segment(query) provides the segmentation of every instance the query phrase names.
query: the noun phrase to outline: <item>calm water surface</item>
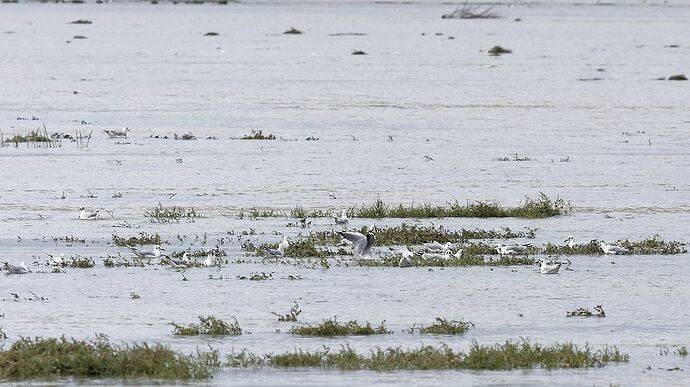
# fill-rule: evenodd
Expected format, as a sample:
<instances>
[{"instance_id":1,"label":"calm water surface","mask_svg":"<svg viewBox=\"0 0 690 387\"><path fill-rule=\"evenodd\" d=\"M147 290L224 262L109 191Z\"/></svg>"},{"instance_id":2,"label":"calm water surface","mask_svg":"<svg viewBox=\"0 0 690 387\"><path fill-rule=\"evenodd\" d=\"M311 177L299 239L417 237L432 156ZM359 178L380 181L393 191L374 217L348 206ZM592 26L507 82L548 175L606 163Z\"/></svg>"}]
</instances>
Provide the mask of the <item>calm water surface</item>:
<instances>
[{"instance_id":1,"label":"calm water surface","mask_svg":"<svg viewBox=\"0 0 690 387\"><path fill-rule=\"evenodd\" d=\"M245 257L240 242L278 242L275 232L288 235L334 228L329 219L317 219L310 230L285 227L289 219L237 219L239 208L270 207L342 208L375 200L410 203L494 200L511 206L540 192L570 200L574 214L545 220L495 219L431 220L450 228L539 227L534 244L559 243L570 233L582 243L594 238L639 240L659 233L666 240L687 241L690 216L690 90L687 83L654 80L690 71L690 6L523 6L495 8L504 18L493 20L441 20L454 7L440 4L299 3L184 6L139 4L3 4L0 13L0 129L5 137L46 125L49 132L94 133L87 149L65 140L60 148L0 147L0 261L45 261L39 252L91 255L99 264L93 269L54 274L46 266L32 266L33 274L3 277L0 283L0 323L10 342L20 336L70 336L85 338L103 332L116 341L162 342L185 352L211 345L225 353L243 348L259 353L349 345L362 352L374 347L447 344L463 351L475 340L486 345L523 337L544 344L571 340L579 345L615 345L630 356L630 364L587 370L512 372L351 372L300 370L225 370L209 383L221 385L524 384L576 385L689 384L687 358L659 355L659 348L690 344L687 253L678 256L572 257L574 271L543 277L531 267L433 269L361 268L334 262L329 270L263 263L233 263ZM160 267L105 269L100 258L129 252L111 245L111 234L157 233L174 242L166 250L211 247L231 229L237 234L251 228L258 234L224 243L230 263L221 269L191 269L184 283L179 273ZM298 338L287 333L291 324L279 323L270 312L285 313L295 299L302 308L301 322L314 323L337 314L338 320L386 321L393 335L328 339ZM172 337L170 321L188 323L207 313L227 320L233 316L252 334L220 339ZM430 324L436 316L473 321L477 327L462 337L425 337L402 332L416 323ZM156 204L195 206L207 216L192 223L152 224L142 215ZM567 309L605 305L606 319L565 319ZM76 220L79 206L101 209L105 216L95 223ZM252 128L277 135L277 141L239 141ZM133 131L126 141L109 140L102 131L127 125ZM253 272L273 273L274 280L257 282L235 279ZM496 44L513 50L513 54L493 58L485 52ZM67 244L50 240L67 234L87 239L87 243ZM173 135L194 132L197 141L175 141ZM282 35L291 25L306 32L301 35ZM92 25L70 25L76 19L92 19ZM377 225L396 225L403 221L388 218ZM497 161L517 155L530 161ZM29 302L32 292L49 300ZM352 50L365 50L366 56L351 56ZM354 219L353 228L372 222ZM10 293L17 293L23 301L12 302ZM280 279L295 274L303 280ZM131 301L130 291L142 296Z\"/></svg>"}]
</instances>

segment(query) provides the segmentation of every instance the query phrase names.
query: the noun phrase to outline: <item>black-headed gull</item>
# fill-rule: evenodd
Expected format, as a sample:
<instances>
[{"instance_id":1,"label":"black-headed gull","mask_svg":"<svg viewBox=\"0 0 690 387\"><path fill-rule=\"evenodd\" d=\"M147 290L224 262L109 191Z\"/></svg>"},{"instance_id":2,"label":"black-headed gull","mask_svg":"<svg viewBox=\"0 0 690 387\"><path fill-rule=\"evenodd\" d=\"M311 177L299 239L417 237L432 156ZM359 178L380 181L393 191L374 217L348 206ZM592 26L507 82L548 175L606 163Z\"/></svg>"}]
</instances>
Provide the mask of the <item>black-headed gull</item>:
<instances>
[{"instance_id":1,"label":"black-headed gull","mask_svg":"<svg viewBox=\"0 0 690 387\"><path fill-rule=\"evenodd\" d=\"M176 259L166 255L161 258L161 260L165 259L169 265L173 268L186 268L188 264L186 260L185 261L186 256L186 252L181 259Z\"/></svg>"},{"instance_id":2,"label":"black-headed gull","mask_svg":"<svg viewBox=\"0 0 690 387\"><path fill-rule=\"evenodd\" d=\"M209 252L207 255L206 259L204 260L202 264L206 267L216 266L220 266L219 262L215 256L212 252Z\"/></svg>"},{"instance_id":3,"label":"black-headed gull","mask_svg":"<svg viewBox=\"0 0 690 387\"><path fill-rule=\"evenodd\" d=\"M432 241L434 242L423 243L424 247L430 250L441 251L449 251L452 247L452 243L448 242L444 244L442 244L436 241Z\"/></svg>"},{"instance_id":4,"label":"black-headed gull","mask_svg":"<svg viewBox=\"0 0 690 387\"><path fill-rule=\"evenodd\" d=\"M155 245L152 250L143 250L127 245L135 255L139 259L145 259L160 258L162 254L161 251L165 250L159 246L161 245Z\"/></svg>"},{"instance_id":5,"label":"black-headed gull","mask_svg":"<svg viewBox=\"0 0 690 387\"><path fill-rule=\"evenodd\" d=\"M339 218L338 216L334 216L334 218L335 224L342 225L347 225L349 222L349 220L346 213L346 210L342 209Z\"/></svg>"},{"instance_id":6,"label":"black-headed gull","mask_svg":"<svg viewBox=\"0 0 690 387\"><path fill-rule=\"evenodd\" d=\"M371 250L375 243L375 236L371 233L367 233L366 236L364 234L357 232L349 232L346 231L342 232L338 232L343 238L353 244L353 251L356 258L371 258Z\"/></svg>"},{"instance_id":7,"label":"black-headed gull","mask_svg":"<svg viewBox=\"0 0 690 387\"><path fill-rule=\"evenodd\" d=\"M119 130L104 130L107 135L111 138L127 138L128 136L129 131L130 131L128 127L123 127L123 129Z\"/></svg>"},{"instance_id":8,"label":"black-headed gull","mask_svg":"<svg viewBox=\"0 0 690 387\"><path fill-rule=\"evenodd\" d=\"M80 210L79 219L84 220L94 220L98 219L100 211L87 211L84 207L80 207L79 210Z\"/></svg>"},{"instance_id":9,"label":"black-headed gull","mask_svg":"<svg viewBox=\"0 0 690 387\"><path fill-rule=\"evenodd\" d=\"M6 262L4 263L4 267L8 272L8 274L25 274L29 273L29 271L24 262L21 262L18 266L10 264Z\"/></svg>"},{"instance_id":10,"label":"black-headed gull","mask_svg":"<svg viewBox=\"0 0 690 387\"><path fill-rule=\"evenodd\" d=\"M508 246L499 244L495 244L495 248L498 254L503 255L513 255L524 254L529 246L530 245L512 245Z\"/></svg>"},{"instance_id":11,"label":"black-headed gull","mask_svg":"<svg viewBox=\"0 0 690 387\"><path fill-rule=\"evenodd\" d=\"M623 254L628 252L628 249L627 249L623 247L613 245L609 245L602 241L599 244L599 245L603 252L608 255L616 255Z\"/></svg>"},{"instance_id":12,"label":"black-headed gull","mask_svg":"<svg viewBox=\"0 0 690 387\"><path fill-rule=\"evenodd\" d=\"M577 245L576 244L574 241L574 238L571 234L565 241L564 239L564 243L567 243L567 246L572 249L573 248Z\"/></svg>"},{"instance_id":13,"label":"black-headed gull","mask_svg":"<svg viewBox=\"0 0 690 387\"><path fill-rule=\"evenodd\" d=\"M543 274L557 274L562 264L561 262L553 263L549 263L545 261L547 260L541 259L540 262L540 273Z\"/></svg>"}]
</instances>

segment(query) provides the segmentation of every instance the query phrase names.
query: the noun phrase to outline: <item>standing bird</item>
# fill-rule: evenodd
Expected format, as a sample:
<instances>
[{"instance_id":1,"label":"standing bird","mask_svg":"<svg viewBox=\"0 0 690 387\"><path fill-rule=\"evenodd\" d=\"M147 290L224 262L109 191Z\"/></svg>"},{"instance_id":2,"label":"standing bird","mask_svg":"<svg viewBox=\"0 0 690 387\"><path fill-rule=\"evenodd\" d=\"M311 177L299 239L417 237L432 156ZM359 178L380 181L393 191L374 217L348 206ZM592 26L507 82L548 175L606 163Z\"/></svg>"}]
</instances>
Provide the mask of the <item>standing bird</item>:
<instances>
[{"instance_id":1,"label":"standing bird","mask_svg":"<svg viewBox=\"0 0 690 387\"><path fill-rule=\"evenodd\" d=\"M571 249L575 247L576 245L574 241L574 239L572 235L570 235L565 241L564 239L564 243L567 243L567 246Z\"/></svg>"},{"instance_id":2,"label":"standing bird","mask_svg":"<svg viewBox=\"0 0 690 387\"><path fill-rule=\"evenodd\" d=\"M8 274L25 274L29 273L29 271L24 262L21 262L19 266L13 265L6 262L4 263L4 267L8 272Z\"/></svg>"},{"instance_id":3,"label":"standing bird","mask_svg":"<svg viewBox=\"0 0 690 387\"><path fill-rule=\"evenodd\" d=\"M206 259L202 262L205 267L209 267L218 265L218 262L216 258L212 252L209 252L207 255Z\"/></svg>"},{"instance_id":4,"label":"standing bird","mask_svg":"<svg viewBox=\"0 0 690 387\"><path fill-rule=\"evenodd\" d=\"M80 207L79 210L80 210L79 219L84 220L96 220L99 216L99 212L101 211L86 211L85 207Z\"/></svg>"},{"instance_id":5,"label":"standing bird","mask_svg":"<svg viewBox=\"0 0 690 387\"><path fill-rule=\"evenodd\" d=\"M547 263L546 260L542 259L540 261L540 273L543 274L557 274L562 264L561 262L555 263Z\"/></svg>"},{"instance_id":6,"label":"standing bird","mask_svg":"<svg viewBox=\"0 0 690 387\"><path fill-rule=\"evenodd\" d=\"M159 246L161 245L155 245L152 250L140 250L131 246L126 245L135 255L137 259L145 259L160 258L162 254L161 251L165 250Z\"/></svg>"},{"instance_id":7,"label":"standing bird","mask_svg":"<svg viewBox=\"0 0 690 387\"><path fill-rule=\"evenodd\" d=\"M173 268L179 269L180 268L185 268L187 267L187 263L184 258L184 254L182 259L176 259L171 257L167 255L166 255L161 258L161 261L167 261L168 265Z\"/></svg>"},{"instance_id":8,"label":"standing bird","mask_svg":"<svg viewBox=\"0 0 690 387\"><path fill-rule=\"evenodd\" d=\"M125 126L122 130L104 130L107 135L111 138L127 138L128 136L129 131L130 131L128 127Z\"/></svg>"},{"instance_id":9,"label":"standing bird","mask_svg":"<svg viewBox=\"0 0 690 387\"><path fill-rule=\"evenodd\" d=\"M371 254L371 250L375 243L375 236L370 232L366 234L366 236L361 233L357 232L349 232L346 231L337 233L341 235L341 237L353 244L353 252L356 258L372 258Z\"/></svg>"},{"instance_id":10,"label":"standing bird","mask_svg":"<svg viewBox=\"0 0 690 387\"><path fill-rule=\"evenodd\" d=\"M628 249L621 247L613 245L609 245L602 241L599 244L599 245L603 252L608 255L618 255L623 254L628 252Z\"/></svg>"},{"instance_id":11,"label":"standing bird","mask_svg":"<svg viewBox=\"0 0 690 387\"><path fill-rule=\"evenodd\" d=\"M399 261L399 266L400 268L404 268L411 267L412 265L412 261L410 256L402 256Z\"/></svg>"},{"instance_id":12,"label":"standing bird","mask_svg":"<svg viewBox=\"0 0 690 387\"><path fill-rule=\"evenodd\" d=\"M347 210L343 209L339 217L335 216L334 217L335 224L346 226L349 222L349 220L347 216L346 211Z\"/></svg>"},{"instance_id":13,"label":"standing bird","mask_svg":"<svg viewBox=\"0 0 690 387\"><path fill-rule=\"evenodd\" d=\"M284 253L286 249L290 246L289 242L286 236L284 235L281 242L279 243L278 248L280 250Z\"/></svg>"}]
</instances>

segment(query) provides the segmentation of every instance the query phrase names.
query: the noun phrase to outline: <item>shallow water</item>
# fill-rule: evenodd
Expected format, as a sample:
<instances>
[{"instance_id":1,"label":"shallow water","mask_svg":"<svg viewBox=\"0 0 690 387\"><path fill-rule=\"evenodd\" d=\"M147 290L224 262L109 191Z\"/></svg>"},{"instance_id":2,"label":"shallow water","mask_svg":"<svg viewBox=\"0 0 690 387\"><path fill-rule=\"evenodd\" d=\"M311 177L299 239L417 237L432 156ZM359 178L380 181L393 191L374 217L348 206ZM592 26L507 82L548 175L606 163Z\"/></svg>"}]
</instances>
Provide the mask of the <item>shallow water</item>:
<instances>
[{"instance_id":1,"label":"shallow water","mask_svg":"<svg viewBox=\"0 0 690 387\"><path fill-rule=\"evenodd\" d=\"M225 353L245 347L257 353L347 344L363 352L372 347L445 343L458 349L523 337L539 343L571 341L583 345L616 345L631 356L630 363L591 370L511 372L349 372L302 370L225 370L209 383L270 385L377 384L688 384L687 371L665 371L669 367L688 368L688 359L659 355L659 346L689 345L686 254L676 256L572 257L574 271L552 276L540 276L533 267L420 269L362 268L335 264L328 270L278 265L232 263L221 269L189 269L184 283L180 274L162 267L105 269L100 257L128 251L110 245L112 233L129 236L145 230L172 240L178 233L191 238L166 249L202 248L196 237L208 233L207 249L228 231L256 230L259 235L242 238L257 243L278 241L275 231L289 235L333 228L328 218L316 220L310 231L286 227L287 219L236 219L239 208L270 207L342 208L380 198L395 203L495 200L510 206L541 192L570 200L574 214L545 220L495 219L430 220L450 228L539 227L534 244L559 243L570 233L581 243L595 238L639 240L658 233L666 240L688 241L690 150L687 82L655 81L658 77L687 72L690 7L616 6L612 7L535 5L497 8L503 19L464 21L439 19L451 6L438 4L298 3L185 6L138 4L1 4L0 41L0 77L0 119L3 136L26 132L44 123L50 132L94 132L88 149L64 141L61 148L0 147L0 261L33 262L38 252L93 255L97 268L53 274L43 265L27 276L5 276L0 287L0 324L11 340L27 335L88 337L103 332L116 341L163 342L186 352L209 344ZM286 313L295 299L304 311L299 321L313 323L337 314L339 320L386 321L393 335L322 340L292 337L270 312ZM221 339L173 338L169 322L189 323L204 314L236 319L253 334ZM427 337L401 332L416 323L431 323L436 316L474 321L477 327L462 337ZM158 203L196 207L207 216L192 223L152 224L142 215ZM565 319L566 310L604 304L606 319ZM105 219L87 223L76 219L78 206L102 209ZM125 145L106 138L102 130L127 126L133 130ZM252 127L280 137L275 141L240 141ZM231 261L245 256L235 236L222 247ZM274 273L271 282L239 281L236 276L261 271ZM69 246L49 240L51 236L85 237L88 243ZM498 43L515 53L491 58L485 51ZM153 139L192 131L197 141ZM26 299L33 292L49 300L10 302L11 291ZM306 31L302 36L281 35L290 25ZM531 161L496 161L517 154ZM68 24L81 17L93 20L91 25ZM360 227L372 221L355 219L350 226ZM367 36L329 36L353 31ZM366 50L367 56L350 56L352 50ZM280 279L290 274L303 276L303 280ZM129 292L136 292L143 298L131 301ZM377 225L400 224L391 218ZM221 36L202 36L212 30Z\"/></svg>"}]
</instances>

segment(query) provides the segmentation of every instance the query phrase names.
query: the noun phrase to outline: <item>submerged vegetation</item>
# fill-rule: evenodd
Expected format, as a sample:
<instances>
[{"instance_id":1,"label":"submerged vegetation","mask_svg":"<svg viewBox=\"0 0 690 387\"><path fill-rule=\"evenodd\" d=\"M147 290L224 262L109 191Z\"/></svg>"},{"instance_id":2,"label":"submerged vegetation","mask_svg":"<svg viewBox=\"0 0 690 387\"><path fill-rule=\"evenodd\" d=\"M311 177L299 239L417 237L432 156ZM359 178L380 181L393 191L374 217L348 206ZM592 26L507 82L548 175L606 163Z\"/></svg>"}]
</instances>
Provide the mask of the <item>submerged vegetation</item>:
<instances>
[{"instance_id":1,"label":"submerged vegetation","mask_svg":"<svg viewBox=\"0 0 690 387\"><path fill-rule=\"evenodd\" d=\"M320 324L313 325L295 326L290 329L291 334L303 336L322 336L326 337L331 336L362 335L384 334L391 333L385 326L385 322L382 322L379 326L373 327L368 321L365 325L359 324L355 319L344 324L339 323L336 318L323 320Z\"/></svg>"},{"instance_id":2,"label":"submerged vegetation","mask_svg":"<svg viewBox=\"0 0 690 387\"><path fill-rule=\"evenodd\" d=\"M416 331L422 334L445 335L460 335L465 333L475 325L472 322L468 322L455 320L448 320L440 317L436 317L436 321L431 325L427 326L420 326L418 327L414 326L410 329L410 333L414 333Z\"/></svg>"},{"instance_id":3,"label":"submerged vegetation","mask_svg":"<svg viewBox=\"0 0 690 387\"><path fill-rule=\"evenodd\" d=\"M347 212L348 217L380 219L385 218L485 218L505 218L510 217L532 219L552 217L570 213L570 204L559 197L553 200L541 192L537 199L527 198L516 207L505 207L495 202L476 202L463 205L457 202L445 206L428 204L394 205L387 204L379 198L372 203L350 208ZM332 211L324 210L315 210L307 211L298 205L292 209L290 214L296 218L317 217L333 217ZM281 217L286 216L286 212L275 209L269 209L259 210L253 209L248 216L256 218L263 217ZM243 209L240 213L242 218L245 214Z\"/></svg>"},{"instance_id":4,"label":"submerged vegetation","mask_svg":"<svg viewBox=\"0 0 690 387\"><path fill-rule=\"evenodd\" d=\"M275 140L276 136L272 134L270 134L264 135L262 130L254 131L256 130L252 129L251 134L240 137L241 140Z\"/></svg>"},{"instance_id":5,"label":"submerged vegetation","mask_svg":"<svg viewBox=\"0 0 690 387\"><path fill-rule=\"evenodd\" d=\"M499 56L503 54L511 54L513 50L504 48L498 45L495 46L488 50L488 53L492 56Z\"/></svg>"},{"instance_id":6,"label":"submerged vegetation","mask_svg":"<svg viewBox=\"0 0 690 387\"><path fill-rule=\"evenodd\" d=\"M344 346L337 352L332 352L328 347L312 352L300 350L278 354L259 356L247 352L233 353L227 356L226 367L258 367L262 366L285 367L307 367L330 368L342 370L370 370L381 371L404 370L446 370L451 369L496 370L529 369L541 367L546 369L602 367L611 362L629 362L628 355L620 353L616 347L607 347L594 351L586 345L583 350L571 343L544 346L524 340L519 342L508 341L504 344L497 344L493 346L481 346L474 341L468 353L456 352L445 344L438 347L424 346L414 349L404 349L400 347L375 348L368 354L359 354L348 346Z\"/></svg>"},{"instance_id":7,"label":"submerged vegetation","mask_svg":"<svg viewBox=\"0 0 690 387\"><path fill-rule=\"evenodd\" d=\"M299 304L295 301L293 301L294 305L293 305L288 313L283 315L272 312L272 314L278 317L278 321L285 322L293 322L297 321L298 316L302 313L302 311L299 306Z\"/></svg>"},{"instance_id":8,"label":"submerged vegetation","mask_svg":"<svg viewBox=\"0 0 690 387\"><path fill-rule=\"evenodd\" d=\"M598 305L594 308L594 312L593 312L586 308L580 307L572 311L567 311L566 317L602 317L600 318L606 317L606 315L602 305Z\"/></svg>"},{"instance_id":9,"label":"submerged vegetation","mask_svg":"<svg viewBox=\"0 0 690 387\"><path fill-rule=\"evenodd\" d=\"M22 379L78 377L127 378L149 378L173 380L198 379L210 378L221 366L218 353L214 350L209 352L186 355L176 352L161 344L150 345L146 344L121 345L113 344L104 336L98 336L95 340L89 341L61 338L20 338L9 347L0 350L0 378Z\"/></svg>"},{"instance_id":10,"label":"submerged vegetation","mask_svg":"<svg viewBox=\"0 0 690 387\"><path fill-rule=\"evenodd\" d=\"M627 240L618 241L616 244L629 250L623 255L664 255L683 254L687 252L685 243L678 241L664 241L658 234L651 237L640 241L631 241ZM604 254L597 240L593 240L585 244L577 244L572 247L565 245L556 245L549 243L543 246L538 252L548 255L602 255Z\"/></svg>"},{"instance_id":11,"label":"submerged vegetation","mask_svg":"<svg viewBox=\"0 0 690 387\"><path fill-rule=\"evenodd\" d=\"M297 29L293 27L292 27L289 29L282 33L284 34L288 34L288 35L292 34L295 35L299 34L303 34L303 32L302 31Z\"/></svg>"},{"instance_id":12,"label":"submerged vegetation","mask_svg":"<svg viewBox=\"0 0 690 387\"><path fill-rule=\"evenodd\" d=\"M126 246L147 245L158 245L162 244L160 234L149 234L145 232L141 232L136 236L132 236L128 238L122 237L115 234L112 235L112 239L113 245L122 247Z\"/></svg>"},{"instance_id":13,"label":"submerged vegetation","mask_svg":"<svg viewBox=\"0 0 690 387\"><path fill-rule=\"evenodd\" d=\"M150 218L151 222L158 223L165 223L178 222L182 219L187 219L188 221L192 221L196 218L204 217L192 207L187 208L179 206L172 206L166 207L159 203L156 207L145 212L145 217Z\"/></svg>"},{"instance_id":14,"label":"submerged vegetation","mask_svg":"<svg viewBox=\"0 0 690 387\"><path fill-rule=\"evenodd\" d=\"M243 331L236 319L233 318L233 322L228 323L213 316L206 316L208 317L199 316L200 324L195 324L193 323L187 326L183 326L172 322L171 324L174 328L173 334L179 336L192 336L201 335L224 336L242 335Z\"/></svg>"}]
</instances>

